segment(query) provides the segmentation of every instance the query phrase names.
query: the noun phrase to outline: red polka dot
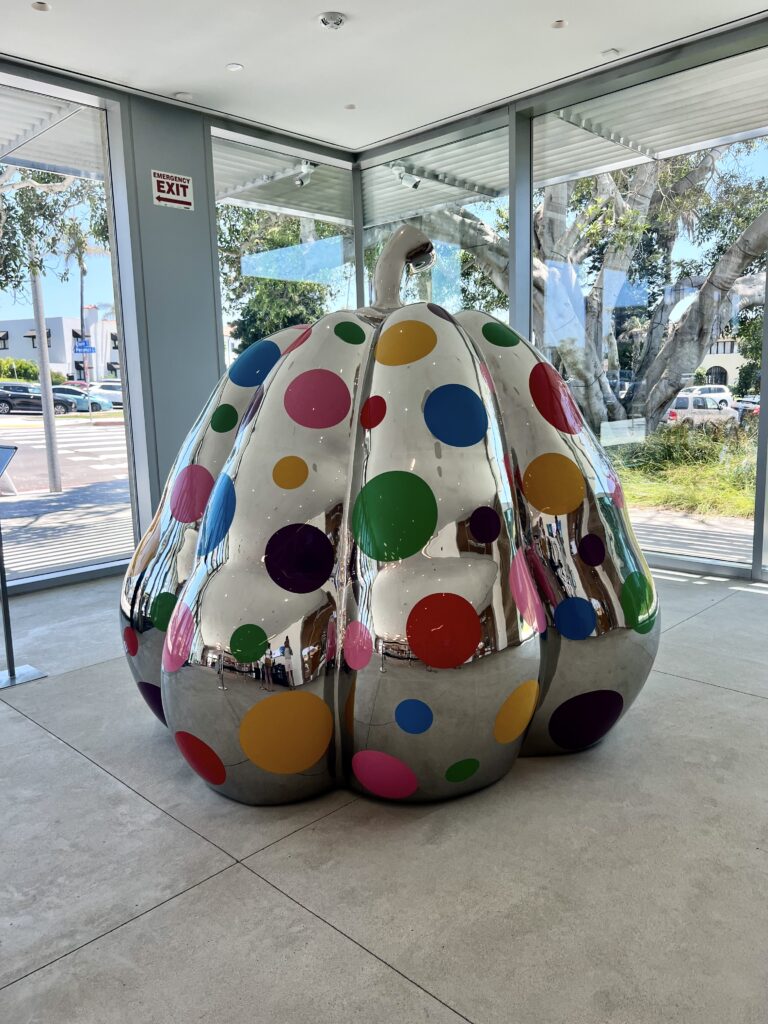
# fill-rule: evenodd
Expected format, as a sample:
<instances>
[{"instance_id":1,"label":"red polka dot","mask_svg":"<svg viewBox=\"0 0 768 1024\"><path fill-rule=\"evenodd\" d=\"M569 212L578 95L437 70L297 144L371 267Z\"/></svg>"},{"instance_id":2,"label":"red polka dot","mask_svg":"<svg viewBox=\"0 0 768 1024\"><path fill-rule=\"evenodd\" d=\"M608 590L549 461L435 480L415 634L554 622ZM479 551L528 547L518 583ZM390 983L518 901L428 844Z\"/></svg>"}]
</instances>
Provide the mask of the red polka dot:
<instances>
[{"instance_id":1,"label":"red polka dot","mask_svg":"<svg viewBox=\"0 0 768 1024\"><path fill-rule=\"evenodd\" d=\"M375 750L358 751L352 758L352 768L355 776L364 788L375 795L387 799L404 799L413 794L418 788L418 779L409 766L394 756Z\"/></svg>"},{"instance_id":2,"label":"red polka dot","mask_svg":"<svg viewBox=\"0 0 768 1024\"><path fill-rule=\"evenodd\" d=\"M300 374L289 384L284 396L284 406L290 418L299 425L310 428L319 429L332 427L346 418L351 405L351 397L347 386L340 376L328 369L311 369Z\"/></svg>"},{"instance_id":3,"label":"red polka dot","mask_svg":"<svg viewBox=\"0 0 768 1024\"><path fill-rule=\"evenodd\" d=\"M387 408L385 399L380 396L372 396L367 399L362 407L360 414L360 422L363 428L368 429L372 429L379 425L383 420L386 414Z\"/></svg>"},{"instance_id":4,"label":"red polka dot","mask_svg":"<svg viewBox=\"0 0 768 1024\"><path fill-rule=\"evenodd\" d=\"M623 509L625 501L621 485L615 473L611 471L608 477L608 485L609 491L612 501L616 508Z\"/></svg>"},{"instance_id":5,"label":"red polka dot","mask_svg":"<svg viewBox=\"0 0 768 1024\"><path fill-rule=\"evenodd\" d=\"M164 670L168 672L176 672L184 665L189 656L195 628L195 622L191 611L187 605L179 603L174 610L170 620L162 656L162 665Z\"/></svg>"},{"instance_id":6,"label":"red polka dot","mask_svg":"<svg viewBox=\"0 0 768 1024\"><path fill-rule=\"evenodd\" d=\"M564 380L550 364L540 361L532 370L529 379L530 392L537 409L546 420L560 431L571 434L578 434L583 428L582 417Z\"/></svg>"},{"instance_id":7,"label":"red polka dot","mask_svg":"<svg viewBox=\"0 0 768 1024\"><path fill-rule=\"evenodd\" d=\"M312 331L312 327L308 327L285 349L284 356L295 350L305 343L311 335Z\"/></svg>"},{"instance_id":8,"label":"red polka dot","mask_svg":"<svg viewBox=\"0 0 768 1024\"><path fill-rule=\"evenodd\" d=\"M201 518L203 514L214 483L214 479L211 473L203 466L195 464L184 467L177 476L173 486L170 502L171 515L178 521L184 523L195 522Z\"/></svg>"},{"instance_id":9,"label":"red polka dot","mask_svg":"<svg viewBox=\"0 0 768 1024\"><path fill-rule=\"evenodd\" d=\"M193 734L183 731L175 732L175 740L182 754L191 767L206 781L213 785L222 785L226 779L226 769L222 761L212 748Z\"/></svg>"},{"instance_id":10,"label":"red polka dot","mask_svg":"<svg viewBox=\"0 0 768 1024\"><path fill-rule=\"evenodd\" d=\"M481 640L481 626L479 618L472 605L460 595L449 593L439 593L426 596L414 606L409 615L406 626L407 638L413 653L428 666L439 668L451 668L462 664L475 652Z\"/></svg>"},{"instance_id":11,"label":"red polka dot","mask_svg":"<svg viewBox=\"0 0 768 1024\"><path fill-rule=\"evenodd\" d=\"M132 657L136 655L138 650L138 637L135 631L130 627L125 627L123 634L124 647L127 654Z\"/></svg>"}]
</instances>

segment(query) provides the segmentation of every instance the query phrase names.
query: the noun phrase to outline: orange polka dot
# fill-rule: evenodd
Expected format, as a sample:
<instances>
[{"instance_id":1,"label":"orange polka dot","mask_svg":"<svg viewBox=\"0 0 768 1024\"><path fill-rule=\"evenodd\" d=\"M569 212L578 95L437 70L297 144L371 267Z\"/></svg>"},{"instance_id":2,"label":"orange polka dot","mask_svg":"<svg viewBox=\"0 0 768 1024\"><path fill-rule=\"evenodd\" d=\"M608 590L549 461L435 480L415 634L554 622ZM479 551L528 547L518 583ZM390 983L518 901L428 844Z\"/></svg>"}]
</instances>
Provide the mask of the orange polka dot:
<instances>
[{"instance_id":1,"label":"orange polka dot","mask_svg":"<svg viewBox=\"0 0 768 1024\"><path fill-rule=\"evenodd\" d=\"M523 491L528 501L537 509L543 513L551 515L562 515L573 511L579 507L585 498L586 488L583 476L575 462L563 455L556 453L546 453L535 458L526 468L523 478Z\"/></svg>"},{"instance_id":2,"label":"orange polka dot","mask_svg":"<svg viewBox=\"0 0 768 1024\"><path fill-rule=\"evenodd\" d=\"M251 708L242 719L239 731L240 744L245 754L253 763L267 771L278 774L292 774L308 770L325 754L332 736L333 721L330 709L323 699L311 693L293 691L266 698Z\"/></svg>"},{"instance_id":3,"label":"orange polka dot","mask_svg":"<svg viewBox=\"0 0 768 1024\"><path fill-rule=\"evenodd\" d=\"M396 366L415 362L423 358L433 350L437 342L437 336L433 328L427 324L417 320L403 320L389 327L382 333L376 346L375 357L376 361L383 365Z\"/></svg>"},{"instance_id":4,"label":"orange polka dot","mask_svg":"<svg viewBox=\"0 0 768 1024\"><path fill-rule=\"evenodd\" d=\"M308 477L309 469L306 462L298 456L286 456L275 463L272 473L273 479L276 485L285 489L293 489L302 485Z\"/></svg>"},{"instance_id":5,"label":"orange polka dot","mask_svg":"<svg viewBox=\"0 0 768 1024\"><path fill-rule=\"evenodd\" d=\"M518 686L502 705L496 717L494 725L494 738L498 743L507 744L515 741L521 736L529 724L535 710L539 693L539 685L537 680L527 680Z\"/></svg>"}]
</instances>

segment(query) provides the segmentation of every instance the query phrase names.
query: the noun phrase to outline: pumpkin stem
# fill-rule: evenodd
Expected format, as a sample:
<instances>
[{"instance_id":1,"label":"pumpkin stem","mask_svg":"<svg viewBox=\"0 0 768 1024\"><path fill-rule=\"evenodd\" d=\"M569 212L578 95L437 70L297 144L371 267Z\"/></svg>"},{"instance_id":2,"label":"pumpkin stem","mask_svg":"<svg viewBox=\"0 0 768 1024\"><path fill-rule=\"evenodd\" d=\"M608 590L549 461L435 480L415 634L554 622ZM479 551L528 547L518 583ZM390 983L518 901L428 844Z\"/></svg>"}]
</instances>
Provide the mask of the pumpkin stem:
<instances>
[{"instance_id":1,"label":"pumpkin stem","mask_svg":"<svg viewBox=\"0 0 768 1024\"><path fill-rule=\"evenodd\" d=\"M407 265L413 273L432 267L435 261L435 252L433 243L422 231L410 224L404 224L395 231L385 245L377 261L374 272L374 295L373 308L378 311L389 311L401 307L400 287L404 270Z\"/></svg>"}]
</instances>

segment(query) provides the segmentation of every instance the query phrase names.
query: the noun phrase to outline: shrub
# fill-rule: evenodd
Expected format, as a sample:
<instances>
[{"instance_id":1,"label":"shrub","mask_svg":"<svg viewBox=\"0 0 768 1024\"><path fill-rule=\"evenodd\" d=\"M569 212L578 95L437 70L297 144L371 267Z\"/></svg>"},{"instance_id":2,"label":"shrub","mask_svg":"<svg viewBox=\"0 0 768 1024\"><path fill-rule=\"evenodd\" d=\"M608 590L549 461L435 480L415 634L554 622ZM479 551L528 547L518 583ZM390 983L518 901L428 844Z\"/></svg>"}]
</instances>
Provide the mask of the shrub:
<instances>
[{"instance_id":1,"label":"shrub","mask_svg":"<svg viewBox=\"0 0 768 1024\"><path fill-rule=\"evenodd\" d=\"M39 378L39 368L37 363L30 360L22 359L2 358L0 361L0 377L9 380L37 381Z\"/></svg>"}]
</instances>

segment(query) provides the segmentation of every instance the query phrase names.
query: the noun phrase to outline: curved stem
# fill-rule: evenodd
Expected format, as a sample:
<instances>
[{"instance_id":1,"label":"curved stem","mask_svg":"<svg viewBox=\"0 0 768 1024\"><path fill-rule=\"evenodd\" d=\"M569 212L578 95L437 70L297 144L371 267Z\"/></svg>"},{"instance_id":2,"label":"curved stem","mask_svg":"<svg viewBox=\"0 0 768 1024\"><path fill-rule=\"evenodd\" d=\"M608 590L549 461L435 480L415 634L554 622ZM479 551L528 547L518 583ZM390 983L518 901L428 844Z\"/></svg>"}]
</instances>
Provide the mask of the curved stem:
<instances>
[{"instance_id":1,"label":"curved stem","mask_svg":"<svg viewBox=\"0 0 768 1024\"><path fill-rule=\"evenodd\" d=\"M410 224L404 224L396 230L386 243L378 259L374 272L373 292L374 296L373 308L378 311L387 311L399 308L402 304L400 297L400 288L403 272L407 264L415 272L434 265L435 255L433 243L422 231Z\"/></svg>"}]
</instances>

